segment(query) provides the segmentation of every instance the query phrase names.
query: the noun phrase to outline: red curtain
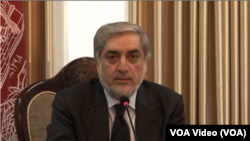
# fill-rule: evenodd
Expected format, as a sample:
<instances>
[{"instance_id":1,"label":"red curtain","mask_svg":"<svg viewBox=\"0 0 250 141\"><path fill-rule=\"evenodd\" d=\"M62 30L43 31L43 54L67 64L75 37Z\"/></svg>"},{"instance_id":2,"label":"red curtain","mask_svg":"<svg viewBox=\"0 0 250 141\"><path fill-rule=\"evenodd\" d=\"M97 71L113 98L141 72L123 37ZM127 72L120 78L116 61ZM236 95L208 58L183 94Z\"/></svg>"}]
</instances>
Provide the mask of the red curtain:
<instances>
[{"instance_id":1,"label":"red curtain","mask_svg":"<svg viewBox=\"0 0 250 141\"><path fill-rule=\"evenodd\" d=\"M0 51L1 59L1 141L14 141L18 140L16 133L14 117L14 107L16 99L22 90L26 87L27 83L27 79L26 77L27 73L26 64L26 53L25 40L23 6L23 1L1 1L1 47Z\"/></svg>"}]
</instances>

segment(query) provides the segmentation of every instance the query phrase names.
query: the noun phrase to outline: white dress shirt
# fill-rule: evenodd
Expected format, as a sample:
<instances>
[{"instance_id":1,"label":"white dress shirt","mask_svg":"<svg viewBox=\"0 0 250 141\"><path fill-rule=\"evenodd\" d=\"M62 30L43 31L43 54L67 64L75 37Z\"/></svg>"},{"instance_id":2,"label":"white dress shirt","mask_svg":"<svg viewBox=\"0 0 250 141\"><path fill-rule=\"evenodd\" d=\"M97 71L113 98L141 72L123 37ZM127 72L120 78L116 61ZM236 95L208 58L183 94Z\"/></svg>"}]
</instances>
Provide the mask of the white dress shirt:
<instances>
[{"instance_id":1,"label":"white dress shirt","mask_svg":"<svg viewBox=\"0 0 250 141\"><path fill-rule=\"evenodd\" d=\"M113 106L119 103L120 103L120 101L110 96L106 90L104 88L105 95L107 100L109 112L109 134L110 132L109 136L111 141L111 136L114 120L115 120L116 112L115 108ZM136 128L135 125L135 116L136 118L135 111L135 101L137 93L136 91L131 97L129 97L130 100L129 107L128 107L131 118L134 128ZM135 139L132 127L131 126L130 121L128 116L127 111L125 111L124 116L125 119L129 127L130 133L130 137L131 141L135 141Z\"/></svg>"}]
</instances>

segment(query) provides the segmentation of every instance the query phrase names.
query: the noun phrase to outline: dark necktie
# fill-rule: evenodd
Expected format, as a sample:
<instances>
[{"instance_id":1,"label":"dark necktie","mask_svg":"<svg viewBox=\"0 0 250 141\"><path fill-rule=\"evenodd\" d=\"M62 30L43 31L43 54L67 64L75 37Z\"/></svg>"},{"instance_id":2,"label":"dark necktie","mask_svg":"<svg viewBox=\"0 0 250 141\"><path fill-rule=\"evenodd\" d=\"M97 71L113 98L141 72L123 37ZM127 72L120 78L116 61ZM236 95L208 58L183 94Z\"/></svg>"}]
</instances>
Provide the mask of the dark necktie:
<instances>
[{"instance_id":1,"label":"dark necktie","mask_svg":"<svg viewBox=\"0 0 250 141\"><path fill-rule=\"evenodd\" d=\"M128 125L124 118L125 106L124 106L120 104L118 106L118 104L114 106L116 110L116 115L115 120L113 126L111 138L111 141L130 141L130 134Z\"/></svg>"}]
</instances>

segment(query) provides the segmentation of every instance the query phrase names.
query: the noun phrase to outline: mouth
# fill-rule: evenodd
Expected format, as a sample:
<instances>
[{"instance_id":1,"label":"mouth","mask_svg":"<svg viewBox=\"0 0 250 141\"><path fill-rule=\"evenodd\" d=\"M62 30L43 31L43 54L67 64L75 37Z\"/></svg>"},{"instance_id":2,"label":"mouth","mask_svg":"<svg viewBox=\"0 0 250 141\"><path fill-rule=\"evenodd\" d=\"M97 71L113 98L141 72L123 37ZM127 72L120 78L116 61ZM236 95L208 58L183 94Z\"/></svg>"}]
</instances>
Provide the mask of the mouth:
<instances>
[{"instance_id":1,"label":"mouth","mask_svg":"<svg viewBox=\"0 0 250 141\"><path fill-rule=\"evenodd\" d=\"M115 78L115 81L119 83L127 83L132 81L132 79L127 77L119 77Z\"/></svg>"}]
</instances>

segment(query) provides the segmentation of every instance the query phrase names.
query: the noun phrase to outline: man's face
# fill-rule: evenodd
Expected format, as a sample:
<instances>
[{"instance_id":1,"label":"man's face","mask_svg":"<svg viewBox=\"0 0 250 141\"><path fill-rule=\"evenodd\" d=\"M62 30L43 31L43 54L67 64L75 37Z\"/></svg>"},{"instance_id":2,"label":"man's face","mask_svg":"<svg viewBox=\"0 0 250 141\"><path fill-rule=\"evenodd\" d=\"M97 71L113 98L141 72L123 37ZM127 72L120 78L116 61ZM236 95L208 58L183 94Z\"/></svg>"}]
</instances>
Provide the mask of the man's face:
<instances>
[{"instance_id":1,"label":"man's face","mask_svg":"<svg viewBox=\"0 0 250 141\"><path fill-rule=\"evenodd\" d=\"M100 80L103 86L108 92L111 96L119 100L121 96L125 95L129 97L137 90L143 79L147 68L147 63L145 58L145 54L141 45L140 38L139 36L133 33L126 33L126 34L114 36L107 41L106 45L100 54L100 57L98 63L98 67L97 67Z\"/></svg>"}]
</instances>

